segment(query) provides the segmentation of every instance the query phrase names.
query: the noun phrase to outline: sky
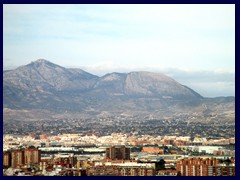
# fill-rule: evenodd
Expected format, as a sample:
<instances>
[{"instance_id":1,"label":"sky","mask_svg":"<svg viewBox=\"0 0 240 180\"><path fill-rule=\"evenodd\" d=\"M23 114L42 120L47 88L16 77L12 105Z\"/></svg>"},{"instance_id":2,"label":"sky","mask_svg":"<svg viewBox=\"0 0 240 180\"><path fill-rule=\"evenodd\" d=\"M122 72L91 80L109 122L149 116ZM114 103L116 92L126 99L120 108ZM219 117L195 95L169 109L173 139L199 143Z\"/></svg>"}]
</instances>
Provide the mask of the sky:
<instances>
[{"instance_id":1,"label":"sky","mask_svg":"<svg viewBox=\"0 0 240 180\"><path fill-rule=\"evenodd\" d=\"M105 4L91 5L84 4L80 5L49 5L3 4L3 70L13 69L19 66L28 64L33 61L43 58L61 66L68 67L77 67L99 76L109 73L114 72L147 71L164 73L206 97L227 96L235 96L235 4L177 4L133 5L129 4L125 5L103 5Z\"/></svg>"}]
</instances>

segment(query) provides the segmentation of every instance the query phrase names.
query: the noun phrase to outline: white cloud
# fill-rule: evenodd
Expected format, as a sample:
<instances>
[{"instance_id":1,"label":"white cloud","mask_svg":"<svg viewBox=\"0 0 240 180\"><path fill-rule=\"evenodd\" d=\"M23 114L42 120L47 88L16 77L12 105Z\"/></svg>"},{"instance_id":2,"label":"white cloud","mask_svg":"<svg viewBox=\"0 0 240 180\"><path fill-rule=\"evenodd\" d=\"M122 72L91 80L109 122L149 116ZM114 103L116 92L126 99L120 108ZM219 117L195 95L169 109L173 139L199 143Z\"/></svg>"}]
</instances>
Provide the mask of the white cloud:
<instances>
[{"instance_id":1,"label":"white cloud","mask_svg":"<svg viewBox=\"0 0 240 180\"><path fill-rule=\"evenodd\" d=\"M120 70L127 73L128 69L135 70L164 70L178 79L185 78L185 83L189 72L192 77L203 79L199 76L195 76L194 71L202 72L206 71L215 73L213 77L227 79L220 74L234 71L235 67L235 12L234 5L229 4L183 5L172 5L168 4L152 5L36 5L5 5L3 7L3 40L4 68L23 65L40 58L45 58L59 65L71 67L75 66L80 67L86 67L92 71L97 71L101 74L105 72ZM185 71L177 73L174 69L181 69ZM205 79L213 73L205 73ZM12 59L8 62L4 59ZM173 69L173 71L167 71L167 69ZM215 78L215 82L220 79Z\"/></svg>"},{"instance_id":2,"label":"white cloud","mask_svg":"<svg viewBox=\"0 0 240 180\"><path fill-rule=\"evenodd\" d=\"M119 66L113 62L103 62L93 66L87 67L81 67L85 70L94 74L101 76L105 75L106 73L117 72L127 73L133 71L146 71L163 73L171 77L180 83L189 87L200 94L205 97L229 96L235 96L235 72L230 70L231 71L220 69L222 70L217 69L213 71L201 70L196 71L194 70L186 69L170 68L153 66L143 67L133 67Z\"/></svg>"}]
</instances>

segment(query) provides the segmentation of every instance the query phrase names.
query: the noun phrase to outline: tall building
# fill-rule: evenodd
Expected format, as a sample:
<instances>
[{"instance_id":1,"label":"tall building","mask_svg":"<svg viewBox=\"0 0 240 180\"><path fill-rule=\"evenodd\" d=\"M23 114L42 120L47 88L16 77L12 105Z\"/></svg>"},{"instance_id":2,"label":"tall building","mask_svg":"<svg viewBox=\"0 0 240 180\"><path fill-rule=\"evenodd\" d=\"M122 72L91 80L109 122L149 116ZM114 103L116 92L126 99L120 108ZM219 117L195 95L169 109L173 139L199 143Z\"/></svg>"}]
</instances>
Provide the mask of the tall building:
<instances>
[{"instance_id":1,"label":"tall building","mask_svg":"<svg viewBox=\"0 0 240 180\"><path fill-rule=\"evenodd\" d=\"M35 148L28 148L24 150L24 164L27 165L35 165L39 164L41 157L41 151Z\"/></svg>"},{"instance_id":2,"label":"tall building","mask_svg":"<svg viewBox=\"0 0 240 180\"><path fill-rule=\"evenodd\" d=\"M21 150L13 150L11 153L11 165L14 169L15 168L19 166L22 166L24 163L24 152Z\"/></svg>"},{"instance_id":3,"label":"tall building","mask_svg":"<svg viewBox=\"0 0 240 180\"><path fill-rule=\"evenodd\" d=\"M230 162L227 163L221 162L215 158L210 159L208 158L204 159L200 158L191 158L187 159L182 159L178 161L177 162L176 168L178 172L180 172L182 176L235 176L235 164Z\"/></svg>"},{"instance_id":4,"label":"tall building","mask_svg":"<svg viewBox=\"0 0 240 180\"><path fill-rule=\"evenodd\" d=\"M9 167L11 166L11 153L9 152L4 152L3 155L3 166L8 168Z\"/></svg>"},{"instance_id":5,"label":"tall building","mask_svg":"<svg viewBox=\"0 0 240 180\"><path fill-rule=\"evenodd\" d=\"M118 160L129 160L130 158L130 149L129 147L121 146L112 146L114 147L107 148L106 151L106 157L107 159Z\"/></svg>"}]
</instances>

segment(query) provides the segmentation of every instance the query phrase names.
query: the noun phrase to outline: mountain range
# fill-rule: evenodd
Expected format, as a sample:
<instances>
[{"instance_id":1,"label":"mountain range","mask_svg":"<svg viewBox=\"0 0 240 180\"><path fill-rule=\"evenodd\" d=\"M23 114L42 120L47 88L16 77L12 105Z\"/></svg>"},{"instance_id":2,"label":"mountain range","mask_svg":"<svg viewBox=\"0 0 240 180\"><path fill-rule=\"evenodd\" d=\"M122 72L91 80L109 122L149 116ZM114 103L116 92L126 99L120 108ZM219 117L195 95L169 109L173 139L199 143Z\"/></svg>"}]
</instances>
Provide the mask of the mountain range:
<instances>
[{"instance_id":1,"label":"mountain range","mask_svg":"<svg viewBox=\"0 0 240 180\"><path fill-rule=\"evenodd\" d=\"M141 114L146 115L151 113L160 116L170 116L176 113L186 113L190 112L195 113L220 113L228 111L234 111L235 103L235 97L227 97L205 98L193 90L186 86L179 83L173 79L163 74L142 71L136 72L123 73L113 72L100 77L79 69L69 68L65 68L43 59L39 59L24 66L19 67L13 70L3 71L3 97L4 119L17 119L21 117L28 118L36 118L52 116L58 114L75 114L92 116L122 114Z\"/></svg>"}]
</instances>

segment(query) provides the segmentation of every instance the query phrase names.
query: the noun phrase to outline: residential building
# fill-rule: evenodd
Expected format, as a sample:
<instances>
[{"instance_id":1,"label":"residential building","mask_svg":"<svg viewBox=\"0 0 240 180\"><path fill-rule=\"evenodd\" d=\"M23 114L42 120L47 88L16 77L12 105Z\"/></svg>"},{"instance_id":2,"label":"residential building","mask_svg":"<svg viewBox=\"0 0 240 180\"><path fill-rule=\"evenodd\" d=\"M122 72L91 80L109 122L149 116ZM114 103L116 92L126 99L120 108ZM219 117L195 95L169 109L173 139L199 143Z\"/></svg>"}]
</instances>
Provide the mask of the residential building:
<instances>
[{"instance_id":1,"label":"residential building","mask_svg":"<svg viewBox=\"0 0 240 180\"><path fill-rule=\"evenodd\" d=\"M21 150L13 150L11 153L11 167L15 168L20 167L24 164L24 152Z\"/></svg>"},{"instance_id":2,"label":"residential building","mask_svg":"<svg viewBox=\"0 0 240 180\"><path fill-rule=\"evenodd\" d=\"M8 168L9 167L11 166L11 153L9 152L4 152L3 155L3 166Z\"/></svg>"},{"instance_id":3,"label":"residential building","mask_svg":"<svg viewBox=\"0 0 240 180\"><path fill-rule=\"evenodd\" d=\"M112 146L114 147L107 148L106 151L106 157L107 159L118 160L129 160L130 158L130 149L129 147L121 146Z\"/></svg>"},{"instance_id":4,"label":"residential building","mask_svg":"<svg viewBox=\"0 0 240 180\"><path fill-rule=\"evenodd\" d=\"M190 158L188 159L182 159L177 161L177 163L176 167L177 171L181 173L182 176L235 176L235 163L232 163L231 160L218 160L215 158L210 158L212 159L206 158L207 159L197 158Z\"/></svg>"},{"instance_id":5,"label":"residential building","mask_svg":"<svg viewBox=\"0 0 240 180\"><path fill-rule=\"evenodd\" d=\"M38 165L41 159L41 151L35 148L28 148L24 150L24 164L27 165Z\"/></svg>"}]
</instances>

